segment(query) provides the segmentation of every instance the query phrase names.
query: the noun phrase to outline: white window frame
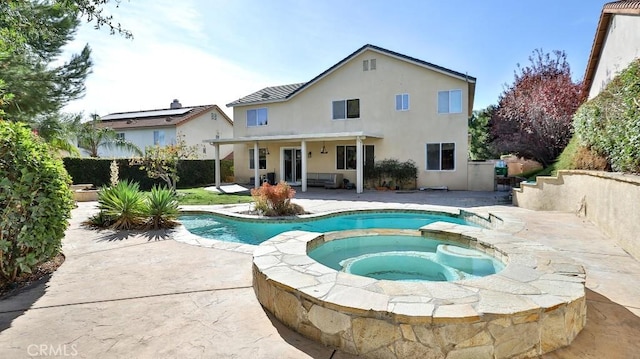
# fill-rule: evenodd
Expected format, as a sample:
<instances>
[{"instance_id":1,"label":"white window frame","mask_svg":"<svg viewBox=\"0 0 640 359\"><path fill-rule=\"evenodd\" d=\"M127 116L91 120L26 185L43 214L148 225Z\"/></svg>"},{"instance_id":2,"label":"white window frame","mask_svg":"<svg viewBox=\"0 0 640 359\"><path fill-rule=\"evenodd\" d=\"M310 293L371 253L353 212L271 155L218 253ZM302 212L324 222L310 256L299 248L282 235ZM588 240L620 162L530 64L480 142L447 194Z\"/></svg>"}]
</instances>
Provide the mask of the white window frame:
<instances>
[{"instance_id":1,"label":"white window frame","mask_svg":"<svg viewBox=\"0 0 640 359\"><path fill-rule=\"evenodd\" d=\"M116 134L116 139L119 141L125 141L126 137L125 132L119 132L117 133Z\"/></svg>"},{"instance_id":2,"label":"white window frame","mask_svg":"<svg viewBox=\"0 0 640 359\"><path fill-rule=\"evenodd\" d=\"M260 108L250 109L246 111L246 127L256 127L267 126L268 124L268 108L264 107ZM251 113L255 113L255 124L250 124L249 122ZM263 123L258 122L259 120L259 115L263 110L265 115Z\"/></svg>"},{"instance_id":3,"label":"white window frame","mask_svg":"<svg viewBox=\"0 0 640 359\"><path fill-rule=\"evenodd\" d=\"M454 89L452 90L438 91L437 104L437 110L438 114L449 114L462 113L462 90L458 89ZM440 96L446 94L447 96L448 105L446 111L440 107ZM453 108L454 101L452 101L453 97L453 93L454 94L459 97L459 108L457 109Z\"/></svg>"},{"instance_id":4,"label":"white window frame","mask_svg":"<svg viewBox=\"0 0 640 359\"><path fill-rule=\"evenodd\" d=\"M348 120L359 119L361 114L360 98L352 98L350 99L334 100L331 104L332 120L339 120L337 121ZM358 116L356 117L349 117L348 109L348 105L349 101L357 101L358 105ZM344 117L336 117L336 115L334 111L335 104L339 102L343 102L344 104Z\"/></svg>"},{"instance_id":5,"label":"white window frame","mask_svg":"<svg viewBox=\"0 0 640 359\"><path fill-rule=\"evenodd\" d=\"M410 107L409 108L410 104L409 94L407 93L403 93L399 94L395 94L395 107L396 111L408 111Z\"/></svg>"},{"instance_id":6,"label":"white window frame","mask_svg":"<svg viewBox=\"0 0 640 359\"><path fill-rule=\"evenodd\" d=\"M457 144L454 142L429 142L431 143L426 143L425 148L425 171L434 172L452 172L456 170L456 152ZM443 169L442 167L443 149L443 145L449 145L449 144L453 145L453 165L451 169ZM429 169L429 145L439 145L438 169Z\"/></svg>"}]
</instances>

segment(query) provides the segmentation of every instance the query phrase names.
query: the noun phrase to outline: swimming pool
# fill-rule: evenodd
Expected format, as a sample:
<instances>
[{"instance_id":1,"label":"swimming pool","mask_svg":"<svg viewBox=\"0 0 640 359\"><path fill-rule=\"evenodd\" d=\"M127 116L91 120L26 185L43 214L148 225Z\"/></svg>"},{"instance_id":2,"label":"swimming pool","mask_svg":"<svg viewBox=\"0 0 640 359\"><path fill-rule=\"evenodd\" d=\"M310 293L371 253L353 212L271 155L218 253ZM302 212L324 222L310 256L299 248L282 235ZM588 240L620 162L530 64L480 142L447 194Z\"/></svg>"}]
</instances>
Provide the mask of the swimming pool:
<instances>
[{"instance_id":1,"label":"swimming pool","mask_svg":"<svg viewBox=\"0 0 640 359\"><path fill-rule=\"evenodd\" d=\"M476 225L454 215L449 215L437 212L417 211L357 211L329 215L320 217L288 219L250 219L210 213L187 214L180 216L179 220L185 227L190 232L204 238L232 242L257 245L268 239L286 231L297 230L316 232L329 232L342 230L355 229L387 228L392 229L416 229L437 221L476 226Z\"/></svg>"}]
</instances>

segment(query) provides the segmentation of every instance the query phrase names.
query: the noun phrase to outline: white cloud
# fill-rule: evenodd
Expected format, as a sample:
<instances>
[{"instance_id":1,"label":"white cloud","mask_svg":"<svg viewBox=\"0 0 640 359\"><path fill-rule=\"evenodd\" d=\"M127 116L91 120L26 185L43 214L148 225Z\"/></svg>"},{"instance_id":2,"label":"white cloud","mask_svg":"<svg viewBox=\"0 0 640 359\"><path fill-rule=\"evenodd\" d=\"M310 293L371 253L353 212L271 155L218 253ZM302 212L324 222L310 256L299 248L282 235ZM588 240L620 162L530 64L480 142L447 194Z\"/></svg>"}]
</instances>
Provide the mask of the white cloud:
<instances>
[{"instance_id":1,"label":"white cloud","mask_svg":"<svg viewBox=\"0 0 640 359\"><path fill-rule=\"evenodd\" d=\"M110 36L107 30L94 30L90 24L82 26L76 41L68 46L68 51L76 51L87 42L92 46L94 63L93 72L86 82L87 89L85 97L69 104L64 110L71 112L97 113L103 115L114 112L166 108L175 97L184 105L217 104L231 116L232 110L223 108L225 104L275 82L266 76L242 69L217 54L208 52L204 48L193 44L207 40L202 28L202 19L189 3L164 2L142 4L138 7L128 8L126 13L119 15L114 11L114 17L134 33L134 40L127 40L120 36ZM122 10L130 3L123 3L118 10Z\"/></svg>"}]
</instances>

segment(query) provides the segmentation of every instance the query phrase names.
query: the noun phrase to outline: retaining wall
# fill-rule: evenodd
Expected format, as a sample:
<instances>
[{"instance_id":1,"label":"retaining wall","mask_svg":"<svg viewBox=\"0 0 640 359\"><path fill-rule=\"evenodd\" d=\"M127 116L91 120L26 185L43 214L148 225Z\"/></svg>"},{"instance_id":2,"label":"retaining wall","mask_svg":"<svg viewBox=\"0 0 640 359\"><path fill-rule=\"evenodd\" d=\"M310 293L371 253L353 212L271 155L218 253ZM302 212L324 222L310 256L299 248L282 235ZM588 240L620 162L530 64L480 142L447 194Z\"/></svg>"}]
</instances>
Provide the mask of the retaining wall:
<instances>
[{"instance_id":1,"label":"retaining wall","mask_svg":"<svg viewBox=\"0 0 640 359\"><path fill-rule=\"evenodd\" d=\"M572 170L559 172L557 177L538 177L536 184L522 183L520 188L513 189L513 204L520 207L535 210L573 212L580 216L583 216L596 225L605 233L617 241L620 246L640 261L640 239L638 235L640 231L640 176L626 174L595 171Z\"/></svg>"}]
</instances>

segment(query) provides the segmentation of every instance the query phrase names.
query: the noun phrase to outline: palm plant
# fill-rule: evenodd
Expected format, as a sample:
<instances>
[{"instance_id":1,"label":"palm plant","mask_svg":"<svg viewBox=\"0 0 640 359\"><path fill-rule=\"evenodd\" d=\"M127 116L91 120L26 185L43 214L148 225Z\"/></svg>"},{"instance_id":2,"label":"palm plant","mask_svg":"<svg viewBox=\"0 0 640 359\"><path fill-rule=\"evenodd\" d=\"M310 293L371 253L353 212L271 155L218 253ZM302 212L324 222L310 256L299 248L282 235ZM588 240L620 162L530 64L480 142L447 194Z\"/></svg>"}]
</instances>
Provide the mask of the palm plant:
<instances>
[{"instance_id":1,"label":"palm plant","mask_svg":"<svg viewBox=\"0 0 640 359\"><path fill-rule=\"evenodd\" d=\"M99 217L103 224L113 229L133 229L141 227L144 221L145 204L142 192L140 192L138 183L128 181L124 180L119 182L115 186L103 188L98 195L98 200L100 212L97 217Z\"/></svg>"},{"instance_id":2,"label":"palm plant","mask_svg":"<svg viewBox=\"0 0 640 359\"><path fill-rule=\"evenodd\" d=\"M111 128L101 126L101 121L98 115L92 115L92 120L81 125L77 135L78 147L86 151L90 157L99 158L99 148L126 150L140 156L142 155L141 149L131 142L119 138L117 132Z\"/></svg>"},{"instance_id":3,"label":"palm plant","mask_svg":"<svg viewBox=\"0 0 640 359\"><path fill-rule=\"evenodd\" d=\"M149 196L147 199L147 206L145 209L145 213L148 217L147 222L145 227L152 229L169 228L174 227L179 223L175 221L179 213L178 204L175 192L164 187L154 186L151 191Z\"/></svg>"},{"instance_id":4,"label":"palm plant","mask_svg":"<svg viewBox=\"0 0 640 359\"><path fill-rule=\"evenodd\" d=\"M79 155L80 153L77 148L73 145L71 141L75 135L76 130L80 124L80 116L76 115L65 114L61 115L54 113L38 117L35 121L33 125L37 131L39 136L43 138L54 150L63 151L73 155Z\"/></svg>"}]
</instances>

